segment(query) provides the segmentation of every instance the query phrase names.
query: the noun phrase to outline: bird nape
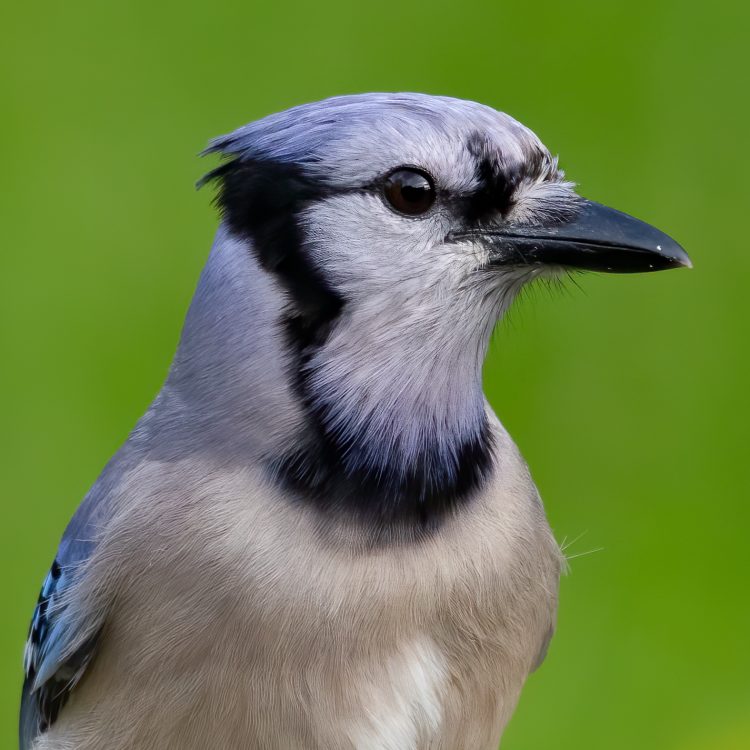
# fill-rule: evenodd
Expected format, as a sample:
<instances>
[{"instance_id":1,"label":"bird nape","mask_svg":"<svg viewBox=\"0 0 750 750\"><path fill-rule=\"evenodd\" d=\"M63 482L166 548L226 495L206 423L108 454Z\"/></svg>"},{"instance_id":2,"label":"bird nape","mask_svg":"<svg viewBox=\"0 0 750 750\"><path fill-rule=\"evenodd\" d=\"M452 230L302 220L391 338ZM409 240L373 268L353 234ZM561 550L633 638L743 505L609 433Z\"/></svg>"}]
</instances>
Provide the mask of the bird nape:
<instances>
[{"instance_id":1,"label":"bird nape","mask_svg":"<svg viewBox=\"0 0 750 750\"><path fill-rule=\"evenodd\" d=\"M491 332L525 283L576 269L615 272L651 271L691 265L680 245L644 222L580 197L536 135L507 115L470 101L417 94L364 94L306 104L252 123L210 143L224 161L204 179L216 185L221 224L186 319L175 358L162 390L88 493L66 531L37 607L27 645L20 736L21 750L203 750L207 747L320 748L496 748L528 673L541 662L553 630L562 558L526 465L482 394L482 367Z\"/></svg>"}]
</instances>

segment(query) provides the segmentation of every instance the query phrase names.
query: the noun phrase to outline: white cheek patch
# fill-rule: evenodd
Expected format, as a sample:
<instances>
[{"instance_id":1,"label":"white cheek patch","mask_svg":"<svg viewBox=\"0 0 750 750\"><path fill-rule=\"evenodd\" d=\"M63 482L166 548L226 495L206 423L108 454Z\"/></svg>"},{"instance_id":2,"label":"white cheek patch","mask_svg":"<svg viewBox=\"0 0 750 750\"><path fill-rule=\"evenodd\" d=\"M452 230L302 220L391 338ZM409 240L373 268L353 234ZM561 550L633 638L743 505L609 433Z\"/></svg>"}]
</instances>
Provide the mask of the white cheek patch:
<instances>
[{"instance_id":1,"label":"white cheek patch","mask_svg":"<svg viewBox=\"0 0 750 750\"><path fill-rule=\"evenodd\" d=\"M443 715L443 693L448 677L444 657L432 640L426 637L410 643L389 659L382 669L371 675L367 681L359 686L365 709L346 732L357 750L405 750L429 741L439 730Z\"/></svg>"},{"instance_id":2,"label":"white cheek patch","mask_svg":"<svg viewBox=\"0 0 750 750\"><path fill-rule=\"evenodd\" d=\"M380 472L388 468L391 476L408 477L415 467L425 467L435 484L455 482L461 446L477 439L484 423L485 409L481 386L481 368L492 328L515 293L517 284L497 287L493 278L476 274L486 250L480 243L445 243L449 218L437 213L421 219L405 218L387 209L381 199L371 195L343 195L314 203L301 217L308 242L307 252L328 282L345 301L343 311L322 347L314 352L308 362L308 388L314 405L324 417L326 430L345 445L358 447L345 453L346 468L351 471Z\"/></svg>"},{"instance_id":3,"label":"white cheek patch","mask_svg":"<svg viewBox=\"0 0 750 750\"><path fill-rule=\"evenodd\" d=\"M316 202L301 215L302 223L308 242L306 251L326 278L345 298L352 299L392 290L394 285L404 289L411 283L410 293L423 292L425 286L461 264L461 256L440 250L450 226L441 215L433 215L422 218L406 218L389 209L381 197L371 193L334 195Z\"/></svg>"}]
</instances>

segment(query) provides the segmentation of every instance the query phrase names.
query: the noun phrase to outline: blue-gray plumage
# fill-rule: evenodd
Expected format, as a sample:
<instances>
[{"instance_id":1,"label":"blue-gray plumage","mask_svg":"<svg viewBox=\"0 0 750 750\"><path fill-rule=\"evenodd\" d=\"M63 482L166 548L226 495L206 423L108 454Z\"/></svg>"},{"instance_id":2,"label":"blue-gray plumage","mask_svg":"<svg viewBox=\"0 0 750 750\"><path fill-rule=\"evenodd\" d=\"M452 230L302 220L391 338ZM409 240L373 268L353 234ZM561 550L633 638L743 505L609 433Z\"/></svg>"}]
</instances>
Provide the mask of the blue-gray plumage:
<instances>
[{"instance_id":1,"label":"blue-gray plumage","mask_svg":"<svg viewBox=\"0 0 750 750\"><path fill-rule=\"evenodd\" d=\"M66 531L33 615L27 646L20 727L21 750L195 750L209 748L416 750L496 747L528 673L541 661L553 629L562 559L527 468L483 395L481 374L490 333L524 283L570 268L631 273L690 264L675 241L642 222L579 197L535 135L508 116L476 103L416 94L369 94L330 99L264 118L211 143L225 161L205 179L216 184L222 221L186 320L175 360L160 394L91 489Z\"/></svg>"}]
</instances>

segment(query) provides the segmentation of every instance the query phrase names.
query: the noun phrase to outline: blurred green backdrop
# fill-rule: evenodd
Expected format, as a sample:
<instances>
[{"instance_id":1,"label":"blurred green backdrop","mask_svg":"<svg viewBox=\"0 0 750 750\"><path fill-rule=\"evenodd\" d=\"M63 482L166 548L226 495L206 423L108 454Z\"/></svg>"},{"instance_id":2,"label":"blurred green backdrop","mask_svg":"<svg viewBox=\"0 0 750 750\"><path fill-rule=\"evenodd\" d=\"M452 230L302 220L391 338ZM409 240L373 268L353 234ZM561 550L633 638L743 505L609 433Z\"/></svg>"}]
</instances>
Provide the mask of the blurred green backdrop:
<instances>
[{"instance_id":1,"label":"blurred green backdrop","mask_svg":"<svg viewBox=\"0 0 750 750\"><path fill-rule=\"evenodd\" d=\"M378 90L417 90L476 99L509 112L536 130L586 195L650 220L679 239L692 255L696 270L637 277L584 277L564 295L539 290L522 300L496 337L486 371L489 397L530 463L559 540L570 539L571 574L563 581L558 633L545 666L530 678L503 748L750 749L750 597L748 593L748 328L749 96L750 7L743 3L627 0L553 2L310 3L150 2L40 2L2 10L2 167L0 304L2 327L2 530L0 560L5 589L0 634L0 748L14 748L22 646L37 591L70 513L161 385L216 222L208 192L196 193L192 183L208 168L194 156L210 137L280 108L338 93Z\"/></svg>"}]
</instances>

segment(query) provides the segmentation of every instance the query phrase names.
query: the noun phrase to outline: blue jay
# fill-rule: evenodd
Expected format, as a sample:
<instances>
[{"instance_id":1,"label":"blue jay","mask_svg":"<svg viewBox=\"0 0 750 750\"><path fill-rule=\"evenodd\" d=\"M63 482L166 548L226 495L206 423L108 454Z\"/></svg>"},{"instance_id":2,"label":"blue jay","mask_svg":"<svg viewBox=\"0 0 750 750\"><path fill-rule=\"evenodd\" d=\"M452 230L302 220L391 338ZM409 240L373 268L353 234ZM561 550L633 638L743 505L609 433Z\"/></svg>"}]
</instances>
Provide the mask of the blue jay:
<instances>
[{"instance_id":1,"label":"blue jay","mask_svg":"<svg viewBox=\"0 0 750 750\"><path fill-rule=\"evenodd\" d=\"M538 137L509 116L477 103L421 94L369 94L333 98L265 117L211 143L208 150L225 158L206 179L216 185L222 222L190 308L172 367L160 393L84 499L68 527L41 591L26 647L20 730L21 750L339 750L496 749L528 673L540 663L553 630L562 560L525 462L483 396L482 366L492 330L525 283L572 269L617 272L649 271L690 265L679 244L646 223L578 196Z\"/></svg>"}]
</instances>

